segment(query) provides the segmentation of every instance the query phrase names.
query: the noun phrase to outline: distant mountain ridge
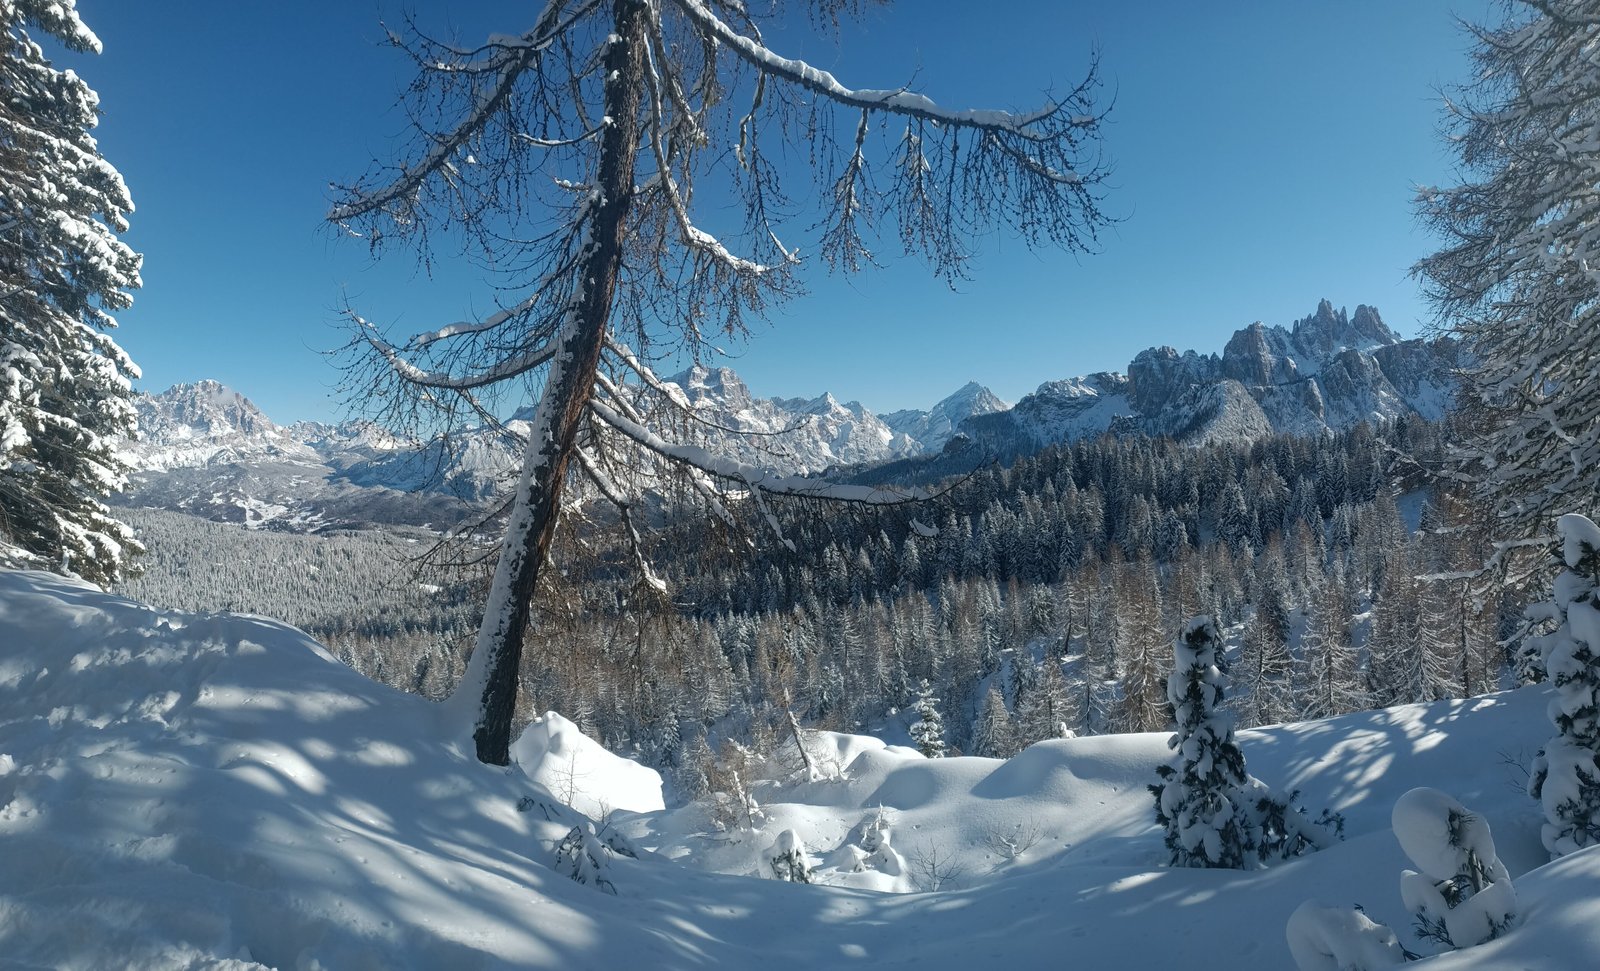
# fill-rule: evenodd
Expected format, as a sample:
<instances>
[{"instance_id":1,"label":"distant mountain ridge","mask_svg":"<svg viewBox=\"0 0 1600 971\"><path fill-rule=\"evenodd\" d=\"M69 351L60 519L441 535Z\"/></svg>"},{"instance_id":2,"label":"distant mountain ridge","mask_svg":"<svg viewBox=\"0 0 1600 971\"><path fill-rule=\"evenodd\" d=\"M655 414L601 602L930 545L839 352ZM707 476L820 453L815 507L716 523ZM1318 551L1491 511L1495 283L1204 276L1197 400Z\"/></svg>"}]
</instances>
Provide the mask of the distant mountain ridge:
<instances>
[{"instance_id":1,"label":"distant mountain ridge","mask_svg":"<svg viewBox=\"0 0 1600 971\"><path fill-rule=\"evenodd\" d=\"M756 436L726 435L724 443L739 459L793 473L820 473L834 468L855 481L939 477L987 458L1010 459L1055 444L1106 433L1166 435L1181 441L1252 440L1276 433L1315 434L1411 415L1437 419L1452 403L1458 351L1453 341L1401 340L1369 305L1349 314L1323 299L1314 313L1286 327L1254 323L1236 332L1218 355L1160 347L1140 352L1123 373L1103 372L1047 382L1012 406L972 381L927 410L901 410L878 416L857 401L841 402L828 392L814 398L758 398L732 369L695 366L667 379L681 388L689 405L712 425ZM468 429L426 442L406 442L369 421L276 425L245 397L212 380L137 397L140 437L121 452L137 472L122 502L188 511L208 518L296 530L379 524L446 526L497 492L518 462L517 444L501 430Z\"/></svg>"},{"instance_id":2,"label":"distant mountain ridge","mask_svg":"<svg viewBox=\"0 0 1600 971\"><path fill-rule=\"evenodd\" d=\"M958 434L999 458L1025 454L1048 445L1109 432L1169 436L1182 441L1251 440L1277 433L1314 434L1347 429L1361 422L1391 421L1410 414L1434 420L1449 410L1456 387L1457 346L1452 340L1403 340L1386 325L1375 308L1361 304L1352 315L1323 299L1313 314L1287 327L1254 323L1236 332L1218 355L1160 347L1139 352L1125 373L1105 372L1044 384L1010 410L971 417L958 426Z\"/></svg>"}]
</instances>

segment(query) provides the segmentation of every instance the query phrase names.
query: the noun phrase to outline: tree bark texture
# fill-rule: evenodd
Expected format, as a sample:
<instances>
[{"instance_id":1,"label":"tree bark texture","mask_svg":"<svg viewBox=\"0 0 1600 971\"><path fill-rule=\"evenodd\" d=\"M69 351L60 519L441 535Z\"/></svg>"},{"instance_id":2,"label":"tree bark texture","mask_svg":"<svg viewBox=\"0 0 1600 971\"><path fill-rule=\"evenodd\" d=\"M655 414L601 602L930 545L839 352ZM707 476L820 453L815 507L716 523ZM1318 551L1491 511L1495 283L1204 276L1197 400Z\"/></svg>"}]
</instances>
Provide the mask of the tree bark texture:
<instances>
[{"instance_id":1,"label":"tree bark texture","mask_svg":"<svg viewBox=\"0 0 1600 971\"><path fill-rule=\"evenodd\" d=\"M540 404L484 621L474 652L488 652L476 665L483 676L463 681L463 690L481 689L472 736L480 762L507 765L524 636L530 621L531 603L557 527L562 489L577 434L593 392L621 263L623 238L634 186L634 165L639 143L639 117L645 54L645 6L637 0L618 0L615 5L615 36L605 55L604 111L609 121L601 132L596 204L590 211L590 244L579 272L580 298L566 326Z\"/></svg>"}]
</instances>

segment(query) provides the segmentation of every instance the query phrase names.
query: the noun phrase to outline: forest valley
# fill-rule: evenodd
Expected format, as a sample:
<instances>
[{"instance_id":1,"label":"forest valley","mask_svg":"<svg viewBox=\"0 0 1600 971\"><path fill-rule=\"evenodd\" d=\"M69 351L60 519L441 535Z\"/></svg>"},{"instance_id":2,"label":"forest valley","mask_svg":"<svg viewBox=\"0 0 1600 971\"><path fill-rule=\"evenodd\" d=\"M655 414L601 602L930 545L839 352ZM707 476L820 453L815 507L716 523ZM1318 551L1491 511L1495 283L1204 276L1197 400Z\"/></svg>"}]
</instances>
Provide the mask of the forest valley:
<instances>
[{"instance_id":1,"label":"forest valley","mask_svg":"<svg viewBox=\"0 0 1600 971\"><path fill-rule=\"evenodd\" d=\"M642 583L612 529L579 527L557 551L560 581L543 594L524 658L519 723L558 710L607 747L660 769L682 798L703 797L729 761L791 745L794 725L906 740L924 682L939 712L949 752L1005 758L1044 738L1163 730L1173 719L1164 691L1176 631L1198 613L1218 618L1234 688L1227 704L1244 727L1490 692L1535 676L1504 644L1522 623L1523 588L1492 588L1472 575L1485 558L1485 533L1466 502L1425 482L1455 430L1453 418L1436 424L1413 419L1321 438L1278 436L1251 444L1186 445L1139 436L1086 439L940 483L935 500L851 513L798 499L774 507L795 550L767 543L751 554L742 538L662 507L647 552L671 595ZM438 699L459 679L485 581L465 549L434 549L422 532L298 534L243 530L166 511L122 509L148 548L145 573L118 588L141 600L184 609L249 611L281 618L314 634L347 663L383 683Z\"/></svg>"}]
</instances>

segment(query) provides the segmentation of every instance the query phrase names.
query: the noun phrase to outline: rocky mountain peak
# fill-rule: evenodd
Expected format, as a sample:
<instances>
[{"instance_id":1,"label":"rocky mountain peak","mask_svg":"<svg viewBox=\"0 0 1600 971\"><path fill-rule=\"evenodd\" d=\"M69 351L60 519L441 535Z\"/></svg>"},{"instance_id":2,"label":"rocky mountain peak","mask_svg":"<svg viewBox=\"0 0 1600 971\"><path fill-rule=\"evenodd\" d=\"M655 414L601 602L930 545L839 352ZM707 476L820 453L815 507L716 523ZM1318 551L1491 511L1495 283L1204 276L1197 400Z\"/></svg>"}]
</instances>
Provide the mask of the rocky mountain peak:
<instances>
[{"instance_id":1,"label":"rocky mountain peak","mask_svg":"<svg viewBox=\"0 0 1600 971\"><path fill-rule=\"evenodd\" d=\"M753 399L748 387L733 369L722 367L710 368L697 364L684 371L665 379L666 382L678 385L686 394L691 404L698 407L700 403L710 400L735 410L749 406Z\"/></svg>"},{"instance_id":2,"label":"rocky mountain peak","mask_svg":"<svg viewBox=\"0 0 1600 971\"><path fill-rule=\"evenodd\" d=\"M1343 308L1335 310L1329 300L1322 299L1315 313L1294 323L1290 332L1294 343L1305 354L1321 359L1329 358L1349 348L1366 351L1397 342L1399 338L1384 324L1375 309L1364 305L1358 307L1356 318L1352 319Z\"/></svg>"},{"instance_id":3,"label":"rocky mountain peak","mask_svg":"<svg viewBox=\"0 0 1600 971\"><path fill-rule=\"evenodd\" d=\"M1397 343L1401 340L1383 321L1376 308L1364 304L1358 305L1350 320L1351 331L1373 344L1384 346Z\"/></svg>"},{"instance_id":4,"label":"rocky mountain peak","mask_svg":"<svg viewBox=\"0 0 1600 971\"><path fill-rule=\"evenodd\" d=\"M271 434L280 430L255 404L239 393L214 380L202 380L191 384L178 384L157 395L141 395L136 404L141 414L141 428L149 433L152 423L160 430L171 434L187 430L187 437L210 437ZM147 415L153 422L146 422Z\"/></svg>"},{"instance_id":5,"label":"rocky mountain peak","mask_svg":"<svg viewBox=\"0 0 1600 971\"><path fill-rule=\"evenodd\" d=\"M189 384L178 384L157 395L139 394L134 401L139 427L139 439L125 443L120 452L134 469L151 470L201 466L251 457L268 456L297 460L313 455L312 450L270 420L250 399L214 380L204 380Z\"/></svg>"},{"instance_id":6,"label":"rocky mountain peak","mask_svg":"<svg viewBox=\"0 0 1600 971\"><path fill-rule=\"evenodd\" d=\"M975 381L970 381L926 411L915 409L902 410L882 415L883 422L896 433L919 444L924 451L933 452L941 450L957 433L957 429L965 420L1006 411L1011 407L985 386Z\"/></svg>"}]
</instances>

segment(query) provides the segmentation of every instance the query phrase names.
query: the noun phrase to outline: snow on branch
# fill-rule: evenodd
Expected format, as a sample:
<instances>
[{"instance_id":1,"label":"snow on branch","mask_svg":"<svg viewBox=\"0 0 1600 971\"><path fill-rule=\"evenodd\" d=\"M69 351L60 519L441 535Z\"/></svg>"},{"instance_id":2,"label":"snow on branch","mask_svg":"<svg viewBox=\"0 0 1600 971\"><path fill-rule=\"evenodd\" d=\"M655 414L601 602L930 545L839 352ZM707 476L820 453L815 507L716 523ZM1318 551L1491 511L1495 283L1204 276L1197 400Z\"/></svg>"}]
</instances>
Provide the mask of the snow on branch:
<instances>
[{"instance_id":1,"label":"snow on branch","mask_svg":"<svg viewBox=\"0 0 1600 971\"><path fill-rule=\"evenodd\" d=\"M719 19L701 0L670 0L708 35L733 51L763 74L778 77L803 87L837 104L915 117L942 125L1004 132L1030 139L1042 139L1050 136L1032 130L1033 125L1058 115L1065 108L1062 102L1053 102L1034 112L1022 114L998 110L970 109L955 110L943 108L926 96L905 90L851 89L840 83L831 73L799 60L785 58L738 32ZM1098 117L1090 115L1075 115L1067 120L1074 127L1088 128L1098 124Z\"/></svg>"},{"instance_id":2,"label":"snow on branch","mask_svg":"<svg viewBox=\"0 0 1600 971\"><path fill-rule=\"evenodd\" d=\"M713 453L704 447L668 442L638 422L623 416L604 402L593 400L589 405L594 414L604 422L645 448L671 461L698 469L712 477L744 484L756 493L818 499L869 505L895 505L929 500L933 495L922 488L896 490L866 486L838 484L799 476L784 475Z\"/></svg>"},{"instance_id":3,"label":"snow on branch","mask_svg":"<svg viewBox=\"0 0 1600 971\"><path fill-rule=\"evenodd\" d=\"M683 391L678 385L664 382L627 347L608 338L606 342L606 348L641 379L645 385L660 394L685 417L712 430L747 437L780 437L791 434L811 424L814 416L805 416L793 424L781 429L766 431L738 429L709 420L694 410ZM614 397L618 396L618 389L602 378L606 391Z\"/></svg>"},{"instance_id":4,"label":"snow on branch","mask_svg":"<svg viewBox=\"0 0 1600 971\"><path fill-rule=\"evenodd\" d=\"M480 322L458 321L435 330L414 336L409 345L420 350L436 342L458 336L484 333L531 311L541 297L542 292L537 292L515 306L496 313Z\"/></svg>"},{"instance_id":5,"label":"snow on branch","mask_svg":"<svg viewBox=\"0 0 1600 971\"><path fill-rule=\"evenodd\" d=\"M691 485L707 504L717 518L730 527L735 527L738 523L723 503L721 497L713 487L708 477L697 469L690 469L691 474L686 477ZM642 427L646 420L644 416L634 408L605 375L597 372L596 379L598 386L610 396L619 411L631 421Z\"/></svg>"},{"instance_id":6,"label":"snow on branch","mask_svg":"<svg viewBox=\"0 0 1600 971\"><path fill-rule=\"evenodd\" d=\"M661 593L667 593L667 583L655 573L644 553L643 543L632 514L632 504L604 471L600 467L599 461L587 449L579 448L574 451L580 465L601 493L618 511L643 580L647 585Z\"/></svg>"},{"instance_id":7,"label":"snow on branch","mask_svg":"<svg viewBox=\"0 0 1600 971\"><path fill-rule=\"evenodd\" d=\"M517 356L504 359L486 370L473 374L460 375L423 369L405 358L397 348L379 336L376 326L353 312L345 311L359 329L359 337L381 356L396 375L409 384L434 389L463 391L486 387L521 375L546 363L554 356L556 348L547 342Z\"/></svg>"},{"instance_id":8,"label":"snow on branch","mask_svg":"<svg viewBox=\"0 0 1600 971\"><path fill-rule=\"evenodd\" d=\"M540 138L524 133L516 133L515 138L521 142L543 148L555 148L572 146L591 140L601 132L601 127L592 128L577 136L565 139L550 139Z\"/></svg>"},{"instance_id":9,"label":"snow on branch","mask_svg":"<svg viewBox=\"0 0 1600 971\"><path fill-rule=\"evenodd\" d=\"M663 81L660 71L666 66L659 63L654 47L647 49L649 68L645 76L651 102L650 124L651 130L650 146L657 165L657 180L680 232L684 245L735 274L759 278L770 271L772 267L734 254L718 239L694 225L677 183L672 174L666 146L667 139L662 123L666 113L662 93ZM674 100L680 113L687 112L687 106L680 92ZM697 130L699 126L691 113L684 119ZM676 81L668 79L667 84L676 88Z\"/></svg>"}]
</instances>

